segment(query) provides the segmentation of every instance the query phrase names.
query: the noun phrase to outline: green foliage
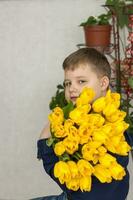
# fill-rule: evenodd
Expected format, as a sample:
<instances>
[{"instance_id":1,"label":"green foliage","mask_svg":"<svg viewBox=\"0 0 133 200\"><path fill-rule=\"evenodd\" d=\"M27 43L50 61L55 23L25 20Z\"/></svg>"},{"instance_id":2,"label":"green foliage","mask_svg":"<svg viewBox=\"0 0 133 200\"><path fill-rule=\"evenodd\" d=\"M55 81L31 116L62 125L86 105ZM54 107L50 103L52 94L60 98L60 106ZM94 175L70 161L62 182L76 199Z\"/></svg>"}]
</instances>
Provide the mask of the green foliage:
<instances>
[{"instance_id":1,"label":"green foliage","mask_svg":"<svg viewBox=\"0 0 133 200\"><path fill-rule=\"evenodd\" d=\"M63 155L59 156L59 160L64 161L65 162L70 160L70 158L69 154L65 152Z\"/></svg>"},{"instance_id":2,"label":"green foliage","mask_svg":"<svg viewBox=\"0 0 133 200\"><path fill-rule=\"evenodd\" d=\"M65 100L64 87L64 86L60 84L58 85L57 86L57 90L55 96L52 97L49 105L50 110L51 110L58 106L62 108L66 105L67 105L67 101Z\"/></svg>"},{"instance_id":3,"label":"green foliage","mask_svg":"<svg viewBox=\"0 0 133 200\"><path fill-rule=\"evenodd\" d=\"M74 108L74 106L72 102L69 102L64 108L63 106L63 111L65 119L67 119L69 115L70 111L72 111Z\"/></svg>"},{"instance_id":4,"label":"green foliage","mask_svg":"<svg viewBox=\"0 0 133 200\"><path fill-rule=\"evenodd\" d=\"M110 13L106 14L102 14L97 17L91 16L85 21L80 24L80 26L84 26L95 25L108 25L109 23L110 17L111 17Z\"/></svg>"},{"instance_id":5,"label":"green foliage","mask_svg":"<svg viewBox=\"0 0 133 200\"><path fill-rule=\"evenodd\" d=\"M55 141L56 139L53 137L51 137L47 139L46 142L47 146L50 146L48 147L52 146L52 145Z\"/></svg>"},{"instance_id":6,"label":"green foliage","mask_svg":"<svg viewBox=\"0 0 133 200\"><path fill-rule=\"evenodd\" d=\"M84 22L81 23L80 26L95 25L102 25L109 24L111 16L111 14L110 10L117 16L118 20L118 24L120 28L123 28L124 26L128 26L128 14L133 14L133 10L132 6L131 8L126 5L128 5L133 4L133 0L106 0L105 3L106 6L109 7L109 11L105 14L102 14L97 17L91 16Z\"/></svg>"},{"instance_id":7,"label":"green foliage","mask_svg":"<svg viewBox=\"0 0 133 200\"><path fill-rule=\"evenodd\" d=\"M133 3L133 0L106 0L105 5L109 6L109 7L117 17L118 19L118 24L120 28L124 28L122 27L127 26L128 28L128 14L131 13L129 14L133 13L133 9L128 7L126 7L126 5L131 4Z\"/></svg>"},{"instance_id":8,"label":"green foliage","mask_svg":"<svg viewBox=\"0 0 133 200\"><path fill-rule=\"evenodd\" d=\"M109 21L111 17L110 13L106 14L102 14L98 16L98 24L101 25L106 25L110 24Z\"/></svg>"},{"instance_id":9,"label":"green foliage","mask_svg":"<svg viewBox=\"0 0 133 200\"><path fill-rule=\"evenodd\" d=\"M128 5L132 5L133 4L133 0L106 0L105 3L105 4L109 9L109 10L106 14L102 14L97 17L93 16L88 17L88 19L80 24L80 26L98 25L105 25L110 24L111 14L112 12L117 16L118 20L118 25L121 29L126 26L128 27L128 14L133 14L133 8L128 6Z\"/></svg>"}]
</instances>

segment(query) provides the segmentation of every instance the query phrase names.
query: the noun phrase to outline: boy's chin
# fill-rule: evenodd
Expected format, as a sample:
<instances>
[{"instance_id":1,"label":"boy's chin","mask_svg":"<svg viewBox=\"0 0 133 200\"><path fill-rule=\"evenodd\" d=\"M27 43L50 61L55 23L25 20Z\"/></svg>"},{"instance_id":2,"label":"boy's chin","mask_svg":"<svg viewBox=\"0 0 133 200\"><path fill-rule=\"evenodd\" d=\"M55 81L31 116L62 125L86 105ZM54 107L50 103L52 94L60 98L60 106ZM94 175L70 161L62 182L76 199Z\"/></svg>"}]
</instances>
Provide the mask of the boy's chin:
<instances>
[{"instance_id":1,"label":"boy's chin","mask_svg":"<svg viewBox=\"0 0 133 200\"><path fill-rule=\"evenodd\" d=\"M74 104L76 103L77 98L74 98L72 99L69 100Z\"/></svg>"},{"instance_id":2,"label":"boy's chin","mask_svg":"<svg viewBox=\"0 0 133 200\"><path fill-rule=\"evenodd\" d=\"M76 101L71 101L73 104L74 106L76 103Z\"/></svg>"}]
</instances>

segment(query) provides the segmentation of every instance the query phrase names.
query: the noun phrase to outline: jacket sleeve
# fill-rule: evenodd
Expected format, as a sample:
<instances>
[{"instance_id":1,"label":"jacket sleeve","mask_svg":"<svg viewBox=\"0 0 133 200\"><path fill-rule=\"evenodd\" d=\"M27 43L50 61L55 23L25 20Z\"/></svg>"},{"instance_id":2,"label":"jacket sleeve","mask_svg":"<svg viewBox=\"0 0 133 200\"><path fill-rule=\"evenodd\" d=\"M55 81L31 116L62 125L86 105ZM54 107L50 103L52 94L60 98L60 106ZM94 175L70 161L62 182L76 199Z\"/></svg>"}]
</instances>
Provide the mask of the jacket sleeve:
<instances>
[{"instance_id":1,"label":"jacket sleeve","mask_svg":"<svg viewBox=\"0 0 133 200\"><path fill-rule=\"evenodd\" d=\"M42 140L38 140L37 145L38 150L37 154L37 158L42 160L43 161L43 165L46 172L50 175L51 171L53 168L55 164L58 160L58 158L55 154L52 148L53 147L48 147L46 143L46 139L40 139Z\"/></svg>"},{"instance_id":2,"label":"jacket sleeve","mask_svg":"<svg viewBox=\"0 0 133 200\"><path fill-rule=\"evenodd\" d=\"M46 141L48 139L40 139L39 141L38 139L37 146L38 149L37 158L42 160L43 164L43 166L46 172L60 187L63 191L66 191L67 189L65 185L61 184L60 183L57 178L54 177L54 175L53 171L55 163L59 161L58 157L55 154L52 148L52 147L47 146Z\"/></svg>"}]
</instances>

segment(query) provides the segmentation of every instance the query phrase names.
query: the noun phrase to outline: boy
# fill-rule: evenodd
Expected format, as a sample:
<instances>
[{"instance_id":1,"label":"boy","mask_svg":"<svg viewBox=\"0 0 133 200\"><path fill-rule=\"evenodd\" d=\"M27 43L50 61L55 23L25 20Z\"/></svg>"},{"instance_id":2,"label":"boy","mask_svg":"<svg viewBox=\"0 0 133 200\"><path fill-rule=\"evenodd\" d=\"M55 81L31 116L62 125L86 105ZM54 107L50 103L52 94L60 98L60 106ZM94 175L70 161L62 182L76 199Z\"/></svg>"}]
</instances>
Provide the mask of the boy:
<instances>
[{"instance_id":1,"label":"boy","mask_svg":"<svg viewBox=\"0 0 133 200\"><path fill-rule=\"evenodd\" d=\"M65 59L63 63L64 75L65 97L67 101L71 101L74 103L84 87L88 87L93 88L96 94L95 99L105 95L107 90L109 87L109 83L111 71L109 63L104 55L103 55L95 49L91 48L82 48L71 54ZM54 177L53 172L54 166L58 159L54 153L52 148L46 145L46 138L50 137L49 125L43 130L38 143L38 158L42 159L45 170L51 177L55 181L56 181L61 188L64 192L64 195L60 195L55 197L45 197L42 199L54 199L61 200L65 199L65 194L68 200L125 200L128 193L129 185L129 174L126 168L128 163L128 156L121 156L115 155L117 159L118 163L120 163L126 170L126 176L120 181L116 181L114 180L110 183L106 183L102 184L94 176L92 182L92 190L89 192L82 192L79 190L75 192L67 189L65 185L61 185L58 180Z\"/></svg>"}]
</instances>

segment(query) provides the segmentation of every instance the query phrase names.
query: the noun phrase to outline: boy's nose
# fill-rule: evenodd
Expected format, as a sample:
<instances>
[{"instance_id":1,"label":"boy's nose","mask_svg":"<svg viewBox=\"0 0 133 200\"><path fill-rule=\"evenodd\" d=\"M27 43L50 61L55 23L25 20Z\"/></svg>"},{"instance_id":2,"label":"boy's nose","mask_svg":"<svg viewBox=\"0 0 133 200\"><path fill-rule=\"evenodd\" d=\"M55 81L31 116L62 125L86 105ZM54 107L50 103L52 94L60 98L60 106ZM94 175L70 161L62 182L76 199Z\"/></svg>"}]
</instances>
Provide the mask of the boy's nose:
<instances>
[{"instance_id":1,"label":"boy's nose","mask_svg":"<svg viewBox=\"0 0 133 200\"><path fill-rule=\"evenodd\" d=\"M71 84L69 88L69 90L70 92L77 91L76 85L75 84Z\"/></svg>"}]
</instances>

